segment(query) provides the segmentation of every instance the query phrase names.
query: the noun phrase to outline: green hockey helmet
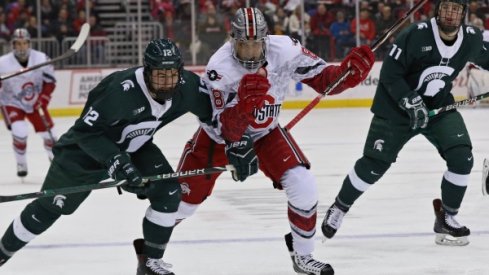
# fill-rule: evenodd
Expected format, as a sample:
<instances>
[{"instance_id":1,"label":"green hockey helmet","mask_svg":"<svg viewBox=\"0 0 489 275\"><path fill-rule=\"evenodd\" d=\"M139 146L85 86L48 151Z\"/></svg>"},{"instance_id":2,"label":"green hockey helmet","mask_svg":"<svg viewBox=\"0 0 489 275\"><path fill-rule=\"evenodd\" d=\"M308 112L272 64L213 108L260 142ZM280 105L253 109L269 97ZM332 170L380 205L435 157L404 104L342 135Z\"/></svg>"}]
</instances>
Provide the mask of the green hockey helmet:
<instances>
[{"instance_id":1,"label":"green hockey helmet","mask_svg":"<svg viewBox=\"0 0 489 275\"><path fill-rule=\"evenodd\" d=\"M179 50L175 43L165 38L161 39L155 39L149 42L148 46L146 47L143 60L144 72L144 79L150 94L155 101L163 102L171 99L174 94L179 90L182 84L182 74L184 62L183 61Z\"/></svg>"},{"instance_id":2,"label":"green hockey helmet","mask_svg":"<svg viewBox=\"0 0 489 275\"><path fill-rule=\"evenodd\" d=\"M464 21L467 12L468 0L438 0L435 9L435 15L436 21L440 29L445 33L450 34L458 31L458 30ZM459 4L457 5L449 5L449 3Z\"/></svg>"}]
</instances>

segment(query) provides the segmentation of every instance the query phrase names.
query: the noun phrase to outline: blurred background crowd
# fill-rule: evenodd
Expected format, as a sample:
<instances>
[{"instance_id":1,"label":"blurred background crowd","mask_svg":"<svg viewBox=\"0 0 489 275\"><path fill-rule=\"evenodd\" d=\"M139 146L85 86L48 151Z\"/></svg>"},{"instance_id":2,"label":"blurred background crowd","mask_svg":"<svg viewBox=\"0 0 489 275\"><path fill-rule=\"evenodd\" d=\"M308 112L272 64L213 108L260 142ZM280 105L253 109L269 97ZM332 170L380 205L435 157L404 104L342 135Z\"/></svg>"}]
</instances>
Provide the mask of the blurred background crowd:
<instances>
[{"instance_id":1,"label":"blurred background crowd","mask_svg":"<svg viewBox=\"0 0 489 275\"><path fill-rule=\"evenodd\" d=\"M67 67L94 66L132 66L139 63L142 50L146 42L157 36L169 37L179 45L184 55L186 65L205 65L208 59L228 38L231 19L237 9L248 5L256 7L263 11L271 34L288 35L301 41L307 48L328 61L340 61L352 46L359 44L371 44L410 9L414 5L413 0L379 0L375 1L339 0L319 1L313 0L162 0L5 0L0 2L0 50L2 54L11 50L9 42L11 33L17 28L26 28L33 38L33 47L42 50L52 57L59 55L69 47L78 34L83 23L88 22L91 26L89 43L78 57L57 66ZM482 29L489 28L489 1L470 0L466 24L472 24ZM427 2L406 24L432 17L436 0ZM385 55L393 37L376 52L376 59L381 60Z\"/></svg>"}]
</instances>

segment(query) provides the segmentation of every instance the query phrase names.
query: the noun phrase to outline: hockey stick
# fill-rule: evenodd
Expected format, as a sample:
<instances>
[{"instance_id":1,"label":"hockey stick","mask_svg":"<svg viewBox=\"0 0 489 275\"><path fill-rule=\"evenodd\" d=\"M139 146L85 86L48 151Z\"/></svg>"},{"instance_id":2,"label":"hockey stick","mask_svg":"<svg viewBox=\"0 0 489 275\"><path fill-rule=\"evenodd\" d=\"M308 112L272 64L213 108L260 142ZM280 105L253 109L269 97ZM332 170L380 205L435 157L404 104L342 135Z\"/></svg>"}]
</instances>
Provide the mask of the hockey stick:
<instances>
[{"instance_id":1,"label":"hockey stick","mask_svg":"<svg viewBox=\"0 0 489 275\"><path fill-rule=\"evenodd\" d=\"M54 136L47 120L45 114L44 110L42 108L38 108L38 111L42 122L44 127L46 128L46 132L47 131L50 138L53 143L53 146L56 141L57 141Z\"/></svg>"},{"instance_id":2,"label":"hockey stick","mask_svg":"<svg viewBox=\"0 0 489 275\"><path fill-rule=\"evenodd\" d=\"M428 116L431 117L443 112L449 111L453 109L455 109L461 106L468 105L485 98L489 97L489 92L478 95L478 96L475 97L462 100L446 106L437 109L431 110L429 111Z\"/></svg>"},{"instance_id":3,"label":"hockey stick","mask_svg":"<svg viewBox=\"0 0 489 275\"><path fill-rule=\"evenodd\" d=\"M285 126L285 130L289 131L308 113L318 104L323 97L327 95L341 83L351 72L351 70L347 70L335 80L326 87L325 91L322 92L312 101L300 112ZM428 0L421 0L408 11L403 17L399 19L380 37L375 41L371 48L374 53L390 36L402 26L407 19L423 5Z\"/></svg>"},{"instance_id":4,"label":"hockey stick","mask_svg":"<svg viewBox=\"0 0 489 275\"><path fill-rule=\"evenodd\" d=\"M37 69L44 66L52 64L65 59L69 58L77 53L83 45L87 39L89 35L90 30L90 26L88 23L84 23L81 28L80 32L77 38L71 47L71 48L61 55L55 58L39 64L35 65L31 67L24 68L16 72L14 72L3 75L0 76L0 81L2 81L21 74Z\"/></svg>"},{"instance_id":5,"label":"hockey stick","mask_svg":"<svg viewBox=\"0 0 489 275\"><path fill-rule=\"evenodd\" d=\"M69 194L73 193L86 192L94 190L122 186L126 184L126 180L119 181L105 180L95 184L67 187L36 192L13 195L8 195L0 196L0 203L35 198L49 197L62 194ZM212 174L235 170L234 166L230 165L227 165L223 167L214 167L190 170L157 175L143 178L143 182L150 182L158 180L164 180L177 179L196 176Z\"/></svg>"}]
</instances>

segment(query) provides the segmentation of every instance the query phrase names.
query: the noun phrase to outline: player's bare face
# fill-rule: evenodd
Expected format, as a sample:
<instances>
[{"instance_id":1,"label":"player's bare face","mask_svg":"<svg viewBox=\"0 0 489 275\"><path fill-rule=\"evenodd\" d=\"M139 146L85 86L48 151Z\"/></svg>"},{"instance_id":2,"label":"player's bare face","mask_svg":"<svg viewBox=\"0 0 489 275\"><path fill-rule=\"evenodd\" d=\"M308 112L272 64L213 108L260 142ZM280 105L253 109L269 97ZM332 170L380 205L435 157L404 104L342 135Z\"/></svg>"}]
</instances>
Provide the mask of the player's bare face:
<instances>
[{"instance_id":1,"label":"player's bare face","mask_svg":"<svg viewBox=\"0 0 489 275\"><path fill-rule=\"evenodd\" d=\"M448 35L458 32L459 27L462 22L464 9L462 5L456 3L450 2L441 2L439 9L439 18L441 30Z\"/></svg>"},{"instance_id":2,"label":"player's bare face","mask_svg":"<svg viewBox=\"0 0 489 275\"><path fill-rule=\"evenodd\" d=\"M263 54L263 45L264 41L262 40L237 40L235 46L236 54L239 59L246 61L256 61L260 60Z\"/></svg>"},{"instance_id":3,"label":"player's bare face","mask_svg":"<svg viewBox=\"0 0 489 275\"><path fill-rule=\"evenodd\" d=\"M179 73L177 69L167 69L165 70L152 70L151 82L154 90L163 92L166 91L171 91L177 84L179 80Z\"/></svg>"},{"instance_id":4,"label":"player's bare face","mask_svg":"<svg viewBox=\"0 0 489 275\"><path fill-rule=\"evenodd\" d=\"M15 55L20 61L25 61L28 57L28 51L30 47L30 43L28 40L18 39L20 40L15 40L13 43L13 47Z\"/></svg>"}]
</instances>

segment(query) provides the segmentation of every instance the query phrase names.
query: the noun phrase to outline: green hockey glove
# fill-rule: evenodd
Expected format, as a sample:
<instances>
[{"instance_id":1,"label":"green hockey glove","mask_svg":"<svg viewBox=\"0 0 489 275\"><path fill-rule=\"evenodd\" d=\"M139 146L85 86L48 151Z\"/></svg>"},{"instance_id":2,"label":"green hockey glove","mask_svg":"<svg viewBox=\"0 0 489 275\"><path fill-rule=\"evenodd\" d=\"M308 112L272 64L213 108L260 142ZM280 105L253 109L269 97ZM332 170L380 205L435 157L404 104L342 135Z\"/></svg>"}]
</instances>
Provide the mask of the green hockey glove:
<instances>
[{"instance_id":1,"label":"green hockey glove","mask_svg":"<svg viewBox=\"0 0 489 275\"><path fill-rule=\"evenodd\" d=\"M144 194L147 187L143 182L142 176L136 167L131 162L129 154L122 152L112 157L105 163L108 168L108 176L118 181L124 180L128 183L121 186L125 191L138 194Z\"/></svg>"},{"instance_id":2,"label":"green hockey glove","mask_svg":"<svg viewBox=\"0 0 489 275\"><path fill-rule=\"evenodd\" d=\"M429 119L428 114L428 110L420 95L415 92L411 92L409 95L401 99L399 103L400 108L407 112L410 118L410 129L414 130L426 128Z\"/></svg>"}]
</instances>

